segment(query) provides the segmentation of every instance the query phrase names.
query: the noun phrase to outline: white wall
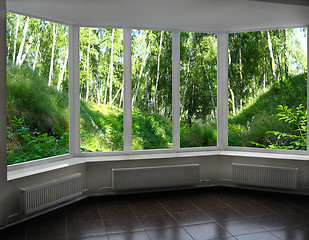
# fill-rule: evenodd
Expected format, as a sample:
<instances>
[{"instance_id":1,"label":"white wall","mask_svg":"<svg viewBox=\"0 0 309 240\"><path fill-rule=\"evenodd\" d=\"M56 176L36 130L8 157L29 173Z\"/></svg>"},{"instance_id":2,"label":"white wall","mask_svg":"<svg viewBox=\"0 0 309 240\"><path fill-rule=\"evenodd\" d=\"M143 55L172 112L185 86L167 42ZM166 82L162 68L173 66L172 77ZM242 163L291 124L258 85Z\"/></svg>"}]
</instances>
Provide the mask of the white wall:
<instances>
[{"instance_id":1,"label":"white wall","mask_svg":"<svg viewBox=\"0 0 309 240\"><path fill-rule=\"evenodd\" d=\"M264 157L254 157L213 155L214 156L203 156L172 158L167 158L140 160L107 161L101 162L91 162L79 164L73 166L51 171L9 181L7 199L1 192L0 205L2 210L7 209L6 212L1 211L2 223L7 219L9 224L20 219L11 216L20 213L20 188L33 185L53 179L59 178L77 172L81 172L84 177L84 189L87 190L85 195L96 195L113 193L111 188L112 184L112 168L131 167L156 166L160 166L178 164L187 164L196 163L200 164L201 170L201 180L206 180L201 183L202 186L223 185L234 185L231 181L232 173L232 162L242 163L257 164L299 168L299 190L293 193L309 194L309 162L303 160L275 159Z\"/></svg>"}]
</instances>

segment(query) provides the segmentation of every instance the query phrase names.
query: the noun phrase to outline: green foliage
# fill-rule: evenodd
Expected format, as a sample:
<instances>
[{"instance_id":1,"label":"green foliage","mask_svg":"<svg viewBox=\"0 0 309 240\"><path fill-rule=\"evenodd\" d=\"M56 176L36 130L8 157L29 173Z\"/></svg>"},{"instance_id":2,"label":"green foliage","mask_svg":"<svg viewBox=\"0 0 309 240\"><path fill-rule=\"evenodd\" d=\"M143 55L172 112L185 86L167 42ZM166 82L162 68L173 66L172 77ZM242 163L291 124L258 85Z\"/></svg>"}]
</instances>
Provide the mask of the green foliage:
<instances>
[{"instance_id":1,"label":"green foliage","mask_svg":"<svg viewBox=\"0 0 309 240\"><path fill-rule=\"evenodd\" d=\"M301 150L307 150L307 111L301 103L296 109L292 109L287 106L278 105L278 109L279 113L277 115L279 118L279 120L288 123L289 128L290 132L270 131L265 132L268 134L272 134L276 137L274 141L268 140L268 144L266 145L253 142L256 146L265 148L274 149L278 149Z\"/></svg>"},{"instance_id":2,"label":"green foliage","mask_svg":"<svg viewBox=\"0 0 309 240\"><path fill-rule=\"evenodd\" d=\"M164 149L172 147L172 123L169 119L165 118L158 114L149 114L151 113L144 114L139 111L134 111L132 118L132 150L157 149Z\"/></svg>"},{"instance_id":3,"label":"green foliage","mask_svg":"<svg viewBox=\"0 0 309 240\"><path fill-rule=\"evenodd\" d=\"M69 153L69 135L68 130L64 132L62 128L58 126L54 126L53 130L55 134L50 135L36 131L30 129L25 122L24 118L20 118L14 117L11 121L13 127L8 127L8 142L19 142L15 146L7 150L7 158L8 164L14 164L28 161L38 159L61 155Z\"/></svg>"},{"instance_id":4,"label":"green foliage","mask_svg":"<svg viewBox=\"0 0 309 240\"><path fill-rule=\"evenodd\" d=\"M276 141L274 134L267 134L267 132L271 130L285 133L287 128L291 132L291 125L284 121L280 121L277 116L278 110L277 108L279 105L288 106L293 109L295 109L300 105L306 106L306 97L307 93L306 88L307 81L306 80L306 74L301 74L286 80L284 80L273 85L269 90L262 94L244 108L235 116L229 116L229 146L253 147L260 146L257 144L268 145L270 141ZM296 129L295 125L293 129Z\"/></svg>"},{"instance_id":5,"label":"green foliage","mask_svg":"<svg viewBox=\"0 0 309 240\"><path fill-rule=\"evenodd\" d=\"M41 132L46 132L51 135L53 127L57 125L64 129L67 129L69 124L68 119L68 93L65 91L59 92L53 87L48 87L45 79L39 76L37 72L25 67L19 68L9 63L7 66L7 113L8 119L13 119L15 115L18 118L24 117L25 121L28 122L30 129L36 129Z\"/></svg>"},{"instance_id":6,"label":"green foliage","mask_svg":"<svg viewBox=\"0 0 309 240\"><path fill-rule=\"evenodd\" d=\"M197 147L216 146L217 144L217 131L216 126L211 126L207 124L204 124L200 122L194 122L191 126L188 124L181 124L180 140L180 144L182 148L193 147Z\"/></svg>"}]
</instances>

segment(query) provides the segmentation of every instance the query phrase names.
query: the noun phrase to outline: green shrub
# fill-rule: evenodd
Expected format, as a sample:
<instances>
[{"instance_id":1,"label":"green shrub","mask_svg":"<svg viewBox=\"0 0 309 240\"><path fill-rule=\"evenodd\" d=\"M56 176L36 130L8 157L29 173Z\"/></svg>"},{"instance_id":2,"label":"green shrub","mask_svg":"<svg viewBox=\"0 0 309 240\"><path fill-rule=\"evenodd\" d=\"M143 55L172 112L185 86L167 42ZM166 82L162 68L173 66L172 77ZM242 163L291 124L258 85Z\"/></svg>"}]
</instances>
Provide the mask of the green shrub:
<instances>
[{"instance_id":1,"label":"green shrub","mask_svg":"<svg viewBox=\"0 0 309 240\"><path fill-rule=\"evenodd\" d=\"M32 131L26 124L23 117L19 119L15 117L11 120L12 124L12 127L8 127L8 142L14 142L14 147L7 149L7 160L8 164L14 164L28 161L38 159L61 155L69 153L69 135L68 130L64 131L58 126L54 126L54 135L50 135L36 131Z\"/></svg>"}]
</instances>

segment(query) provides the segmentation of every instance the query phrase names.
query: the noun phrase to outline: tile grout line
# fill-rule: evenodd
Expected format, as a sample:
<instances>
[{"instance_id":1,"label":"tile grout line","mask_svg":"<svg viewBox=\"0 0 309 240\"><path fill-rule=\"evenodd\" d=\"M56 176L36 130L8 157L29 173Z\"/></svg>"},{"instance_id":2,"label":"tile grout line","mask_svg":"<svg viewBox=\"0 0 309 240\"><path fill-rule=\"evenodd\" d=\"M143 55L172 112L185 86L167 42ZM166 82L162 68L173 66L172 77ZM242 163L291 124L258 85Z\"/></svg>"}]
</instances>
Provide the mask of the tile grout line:
<instances>
[{"instance_id":1,"label":"tile grout line","mask_svg":"<svg viewBox=\"0 0 309 240\"><path fill-rule=\"evenodd\" d=\"M151 238L144 227L144 226L135 212L129 201L126 199L126 201L128 205L134 214L134 215L137 219L139 223L140 223L143 228L143 232L145 232L145 233L149 238L151 240Z\"/></svg>"},{"instance_id":2,"label":"tile grout line","mask_svg":"<svg viewBox=\"0 0 309 240\"><path fill-rule=\"evenodd\" d=\"M96 206L97 210L99 213L102 224L105 230L106 235L108 239L109 239L105 225L103 218L100 211L99 205L97 199L95 199Z\"/></svg>"},{"instance_id":3,"label":"tile grout line","mask_svg":"<svg viewBox=\"0 0 309 240\"><path fill-rule=\"evenodd\" d=\"M65 209L65 224L66 238L65 239L67 240L68 238L68 224L67 213L67 209Z\"/></svg>"},{"instance_id":4,"label":"tile grout line","mask_svg":"<svg viewBox=\"0 0 309 240\"><path fill-rule=\"evenodd\" d=\"M160 200L156 199L156 200L165 210L175 221L177 224L177 225L179 224L175 217L167 210L161 202ZM195 240L193 236L186 230L184 226L179 226L194 240ZM183 195L180 196L182 196L186 199Z\"/></svg>"}]
</instances>

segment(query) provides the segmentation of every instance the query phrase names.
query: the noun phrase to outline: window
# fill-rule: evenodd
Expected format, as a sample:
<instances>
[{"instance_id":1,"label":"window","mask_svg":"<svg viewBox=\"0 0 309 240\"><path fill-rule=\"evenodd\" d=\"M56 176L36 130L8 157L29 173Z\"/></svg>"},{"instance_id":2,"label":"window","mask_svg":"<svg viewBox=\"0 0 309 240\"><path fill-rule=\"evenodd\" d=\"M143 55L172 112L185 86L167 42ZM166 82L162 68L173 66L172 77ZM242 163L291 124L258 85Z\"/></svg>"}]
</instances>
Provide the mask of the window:
<instances>
[{"instance_id":1,"label":"window","mask_svg":"<svg viewBox=\"0 0 309 240\"><path fill-rule=\"evenodd\" d=\"M217 81L217 45L218 39L217 34L189 32L180 32L180 80L179 105L174 116L180 116L180 129L174 137L182 150L195 147L217 147L217 129L224 126L217 126L218 112L223 115L228 114L228 146L241 147L301 150L307 150L307 28L303 28L231 33L228 38L228 85ZM128 97L132 90L132 119L126 119L128 125L132 124L132 150L173 150L172 129L172 103L178 102L178 96L172 95L172 88L179 84L173 83L172 72L179 71L172 68L173 60L172 47L178 47L172 45L172 31L124 29L132 35L126 43L131 47L131 89L124 89L124 69L123 65L124 51L123 29L109 28L95 28L79 27L80 67L80 142L81 152L115 152L124 151L125 145L131 151L131 141L124 142L124 111L129 117L131 108L128 104L124 110L124 96ZM7 113L8 119L7 142L8 164L13 164L38 159L57 156L69 153L69 131L68 26L7 12ZM225 86L228 90L228 110L220 110L217 106L217 92L222 93Z\"/></svg>"},{"instance_id":2,"label":"window","mask_svg":"<svg viewBox=\"0 0 309 240\"><path fill-rule=\"evenodd\" d=\"M43 158L66 154L69 152L69 136L68 131L69 127L68 90L68 28L67 26L37 19L17 14L7 13L7 120L7 146L8 164L13 164Z\"/></svg>"},{"instance_id":3,"label":"window","mask_svg":"<svg viewBox=\"0 0 309 240\"><path fill-rule=\"evenodd\" d=\"M278 149L307 150L307 93L307 29L298 28L296 29L286 29L229 34L229 126L229 135L228 140L230 146L253 147Z\"/></svg>"},{"instance_id":4,"label":"window","mask_svg":"<svg viewBox=\"0 0 309 240\"><path fill-rule=\"evenodd\" d=\"M181 83L180 94L180 114L181 118L180 137L180 144L182 148L187 147L196 147L217 146L217 39L215 34L202 33L182 32L180 35L180 48L181 66L180 79Z\"/></svg>"},{"instance_id":5,"label":"window","mask_svg":"<svg viewBox=\"0 0 309 240\"><path fill-rule=\"evenodd\" d=\"M132 150L158 149L163 149L172 148L172 32L166 31L140 30L133 30L132 33L132 118Z\"/></svg>"},{"instance_id":6,"label":"window","mask_svg":"<svg viewBox=\"0 0 309 240\"><path fill-rule=\"evenodd\" d=\"M81 148L82 152L97 152L122 151L124 146L123 141L123 30L112 28L80 28L80 95L81 99L80 104L80 118L81 140Z\"/></svg>"}]
</instances>

